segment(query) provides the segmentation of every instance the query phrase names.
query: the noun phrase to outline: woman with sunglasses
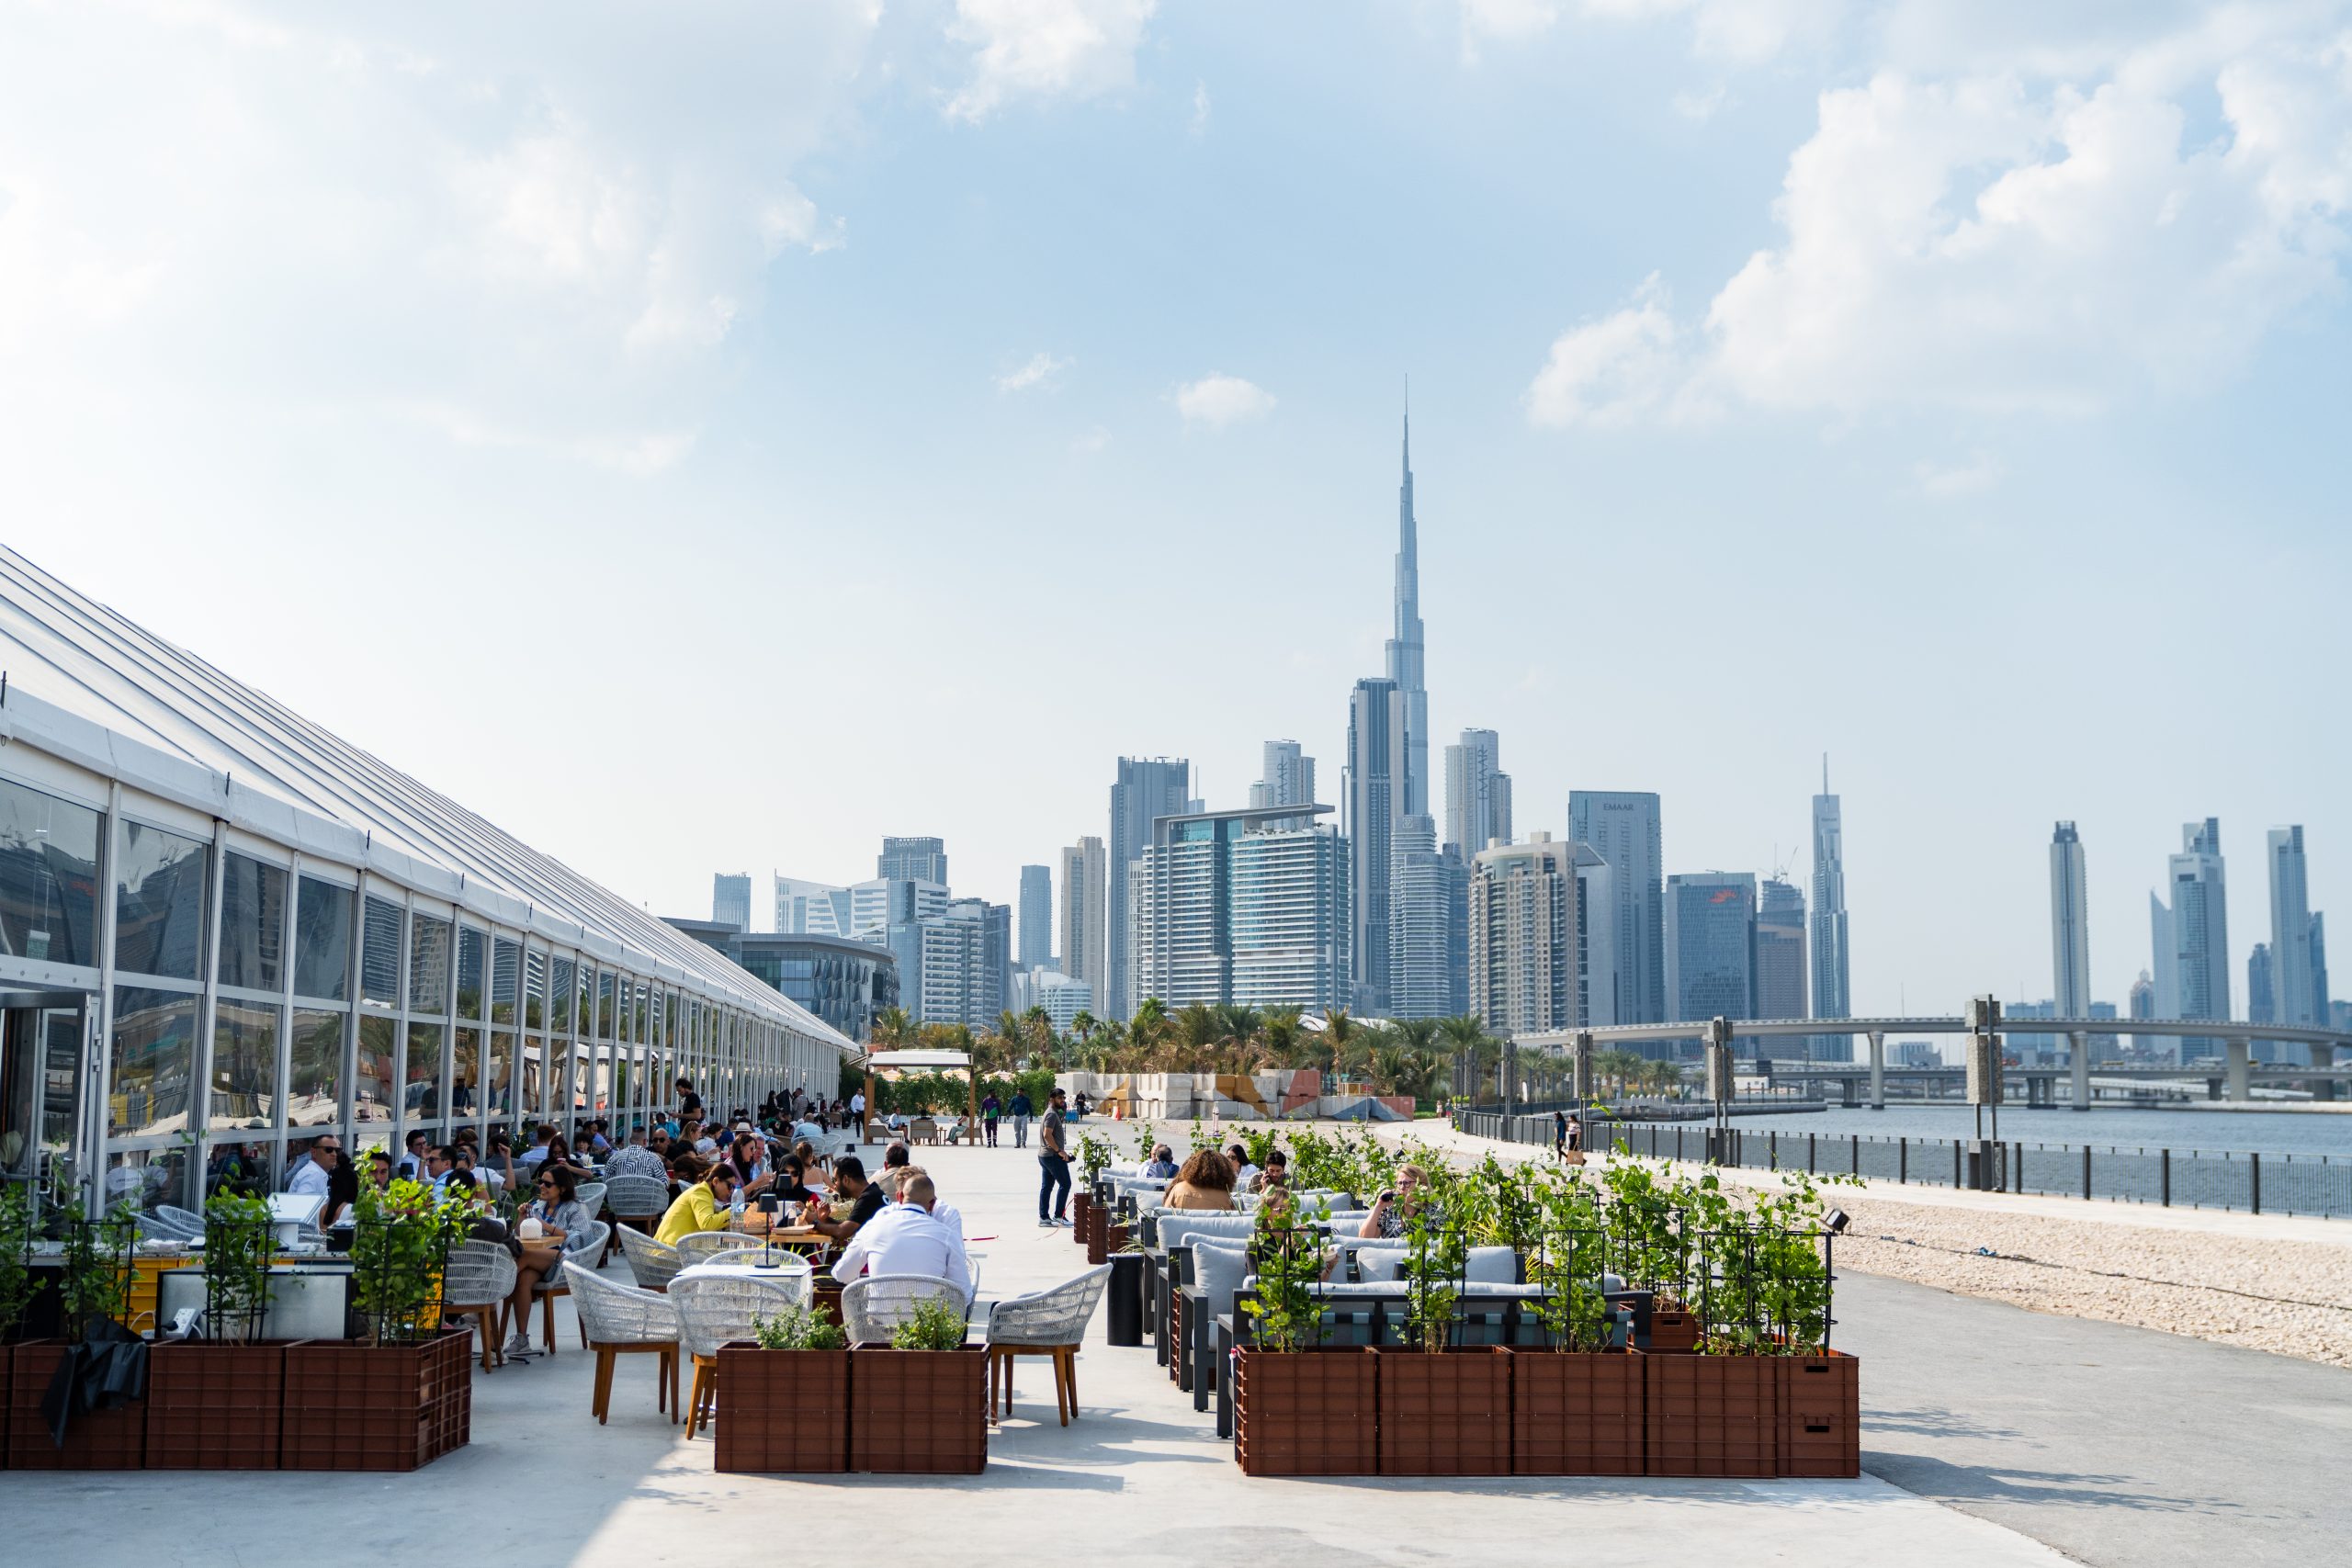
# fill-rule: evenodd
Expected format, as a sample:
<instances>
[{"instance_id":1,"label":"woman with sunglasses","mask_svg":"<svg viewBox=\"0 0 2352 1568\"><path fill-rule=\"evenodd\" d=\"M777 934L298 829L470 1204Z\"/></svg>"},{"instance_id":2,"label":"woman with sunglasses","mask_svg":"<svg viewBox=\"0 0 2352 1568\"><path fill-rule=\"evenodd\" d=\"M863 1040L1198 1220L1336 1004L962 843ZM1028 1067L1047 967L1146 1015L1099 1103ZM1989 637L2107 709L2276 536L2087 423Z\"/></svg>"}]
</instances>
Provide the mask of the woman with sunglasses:
<instances>
[{"instance_id":1,"label":"woman with sunglasses","mask_svg":"<svg viewBox=\"0 0 2352 1568\"><path fill-rule=\"evenodd\" d=\"M524 1206L518 1216L518 1229L523 1220L538 1220L542 1234L538 1238L519 1238L516 1287L509 1300L515 1327L505 1352L510 1358L532 1354L529 1326L534 1291L540 1281L557 1271L563 1260L565 1237L583 1232L594 1220L577 1196L577 1177L568 1166L543 1165L536 1177L537 1197Z\"/></svg>"}]
</instances>

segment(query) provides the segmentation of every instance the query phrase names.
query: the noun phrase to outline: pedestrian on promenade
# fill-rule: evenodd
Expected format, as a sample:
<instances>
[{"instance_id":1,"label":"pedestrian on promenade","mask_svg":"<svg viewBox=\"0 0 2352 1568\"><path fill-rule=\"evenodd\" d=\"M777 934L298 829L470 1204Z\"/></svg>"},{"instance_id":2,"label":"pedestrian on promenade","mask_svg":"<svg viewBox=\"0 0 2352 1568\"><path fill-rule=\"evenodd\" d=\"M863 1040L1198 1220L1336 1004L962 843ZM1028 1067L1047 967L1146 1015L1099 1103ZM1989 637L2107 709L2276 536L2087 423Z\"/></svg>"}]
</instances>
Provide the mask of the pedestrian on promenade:
<instances>
[{"instance_id":1,"label":"pedestrian on promenade","mask_svg":"<svg viewBox=\"0 0 2352 1568\"><path fill-rule=\"evenodd\" d=\"M981 1102L980 1111L987 1146L998 1146L1000 1123L1003 1104L992 1089Z\"/></svg>"},{"instance_id":2,"label":"pedestrian on promenade","mask_svg":"<svg viewBox=\"0 0 2352 1568\"><path fill-rule=\"evenodd\" d=\"M1066 1211L1070 1190L1069 1155L1066 1147L1064 1091L1057 1087L1051 1091L1048 1110L1040 1124L1040 1148L1041 1185L1039 1198L1039 1226L1069 1226Z\"/></svg>"},{"instance_id":3,"label":"pedestrian on promenade","mask_svg":"<svg viewBox=\"0 0 2352 1568\"><path fill-rule=\"evenodd\" d=\"M1011 1105L1017 1147L1026 1147L1029 1124L1033 1114L1033 1103L1025 1092L1017 1089Z\"/></svg>"},{"instance_id":4,"label":"pedestrian on promenade","mask_svg":"<svg viewBox=\"0 0 2352 1568\"><path fill-rule=\"evenodd\" d=\"M1567 1145L1567 1119L1564 1111L1556 1109L1554 1115L1555 1152L1557 1158L1565 1158Z\"/></svg>"}]
</instances>

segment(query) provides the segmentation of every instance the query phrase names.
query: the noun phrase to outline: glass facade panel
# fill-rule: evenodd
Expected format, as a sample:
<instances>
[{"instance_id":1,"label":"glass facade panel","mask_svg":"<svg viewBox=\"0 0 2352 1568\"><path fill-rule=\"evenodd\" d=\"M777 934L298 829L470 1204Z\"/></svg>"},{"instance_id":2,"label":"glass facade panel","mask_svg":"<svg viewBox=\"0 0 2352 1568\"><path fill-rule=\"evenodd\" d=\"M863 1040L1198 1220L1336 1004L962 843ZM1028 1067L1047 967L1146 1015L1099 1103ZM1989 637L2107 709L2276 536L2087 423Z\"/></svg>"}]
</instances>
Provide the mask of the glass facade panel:
<instances>
[{"instance_id":1,"label":"glass facade panel","mask_svg":"<svg viewBox=\"0 0 2352 1568\"><path fill-rule=\"evenodd\" d=\"M448 1012L451 922L418 913L413 918L409 1007L414 1012L439 1015Z\"/></svg>"},{"instance_id":2,"label":"glass facade panel","mask_svg":"<svg viewBox=\"0 0 2352 1568\"><path fill-rule=\"evenodd\" d=\"M290 1077L288 1093L288 1121L293 1128L338 1125L344 1122L339 1096L345 1013L299 1008L293 1013Z\"/></svg>"},{"instance_id":3,"label":"glass facade panel","mask_svg":"<svg viewBox=\"0 0 2352 1568\"><path fill-rule=\"evenodd\" d=\"M196 994L123 985L116 988L111 1046L107 1125L109 1137L124 1138L187 1132L199 997Z\"/></svg>"},{"instance_id":4,"label":"glass facade panel","mask_svg":"<svg viewBox=\"0 0 2352 1568\"><path fill-rule=\"evenodd\" d=\"M280 1010L274 1006L238 1002L223 997L217 1003L209 1122L211 1128L266 1132L277 1126L278 1098L277 1074Z\"/></svg>"},{"instance_id":5,"label":"glass facade panel","mask_svg":"<svg viewBox=\"0 0 2352 1568\"><path fill-rule=\"evenodd\" d=\"M613 972L602 971L597 977L594 1037L600 1040L615 1039L615 1029L617 1020L616 998L616 976Z\"/></svg>"},{"instance_id":6,"label":"glass facade panel","mask_svg":"<svg viewBox=\"0 0 2352 1568\"><path fill-rule=\"evenodd\" d=\"M493 1115L510 1118L514 1113L513 1077L515 1034L510 1030L493 1030L490 1035L491 1051L486 1085L487 1102Z\"/></svg>"},{"instance_id":7,"label":"glass facade panel","mask_svg":"<svg viewBox=\"0 0 2352 1568\"><path fill-rule=\"evenodd\" d=\"M359 1020L353 1116L355 1123L390 1121L393 1088L398 1069L398 1024L391 1017L363 1013Z\"/></svg>"},{"instance_id":8,"label":"glass facade panel","mask_svg":"<svg viewBox=\"0 0 2352 1568\"><path fill-rule=\"evenodd\" d=\"M520 1082L518 1090L520 1115L526 1120L544 1115L548 1103L544 1092L546 1086L547 1043L542 1036L526 1036L519 1066Z\"/></svg>"},{"instance_id":9,"label":"glass facade panel","mask_svg":"<svg viewBox=\"0 0 2352 1568\"><path fill-rule=\"evenodd\" d=\"M456 1032L451 1073L451 1117L455 1122L472 1119L480 1111L481 1031L471 1028L460 1028Z\"/></svg>"},{"instance_id":10,"label":"glass facade panel","mask_svg":"<svg viewBox=\"0 0 2352 1568\"><path fill-rule=\"evenodd\" d=\"M282 987L282 947L284 939L288 874L285 870L231 851L224 858L221 916L222 931L218 962L218 980L224 987L275 992Z\"/></svg>"},{"instance_id":11,"label":"glass facade panel","mask_svg":"<svg viewBox=\"0 0 2352 1568\"><path fill-rule=\"evenodd\" d=\"M209 846L200 841L126 819L121 836L123 847L117 877L116 964L119 971L191 980L198 979L204 910L208 895Z\"/></svg>"},{"instance_id":12,"label":"glass facade panel","mask_svg":"<svg viewBox=\"0 0 2352 1568\"><path fill-rule=\"evenodd\" d=\"M371 896L365 900L361 986L363 1000L395 1008L401 1004L399 987L402 908L397 904Z\"/></svg>"},{"instance_id":13,"label":"glass facade panel","mask_svg":"<svg viewBox=\"0 0 2352 1568\"><path fill-rule=\"evenodd\" d=\"M159 1205L185 1206L187 1197L187 1160L185 1149L175 1147L117 1152L108 1161L105 1183L106 1201L109 1204L127 1201L143 1213L153 1213Z\"/></svg>"},{"instance_id":14,"label":"glass facade panel","mask_svg":"<svg viewBox=\"0 0 2352 1568\"><path fill-rule=\"evenodd\" d=\"M300 879L296 915L293 988L297 995L335 1001L346 1000L354 896L352 890L306 875ZM392 950L397 953L397 934Z\"/></svg>"},{"instance_id":15,"label":"glass facade panel","mask_svg":"<svg viewBox=\"0 0 2352 1568\"><path fill-rule=\"evenodd\" d=\"M524 969L524 1022L526 1029L540 1030L548 1029L548 955L540 949L531 948L526 953Z\"/></svg>"},{"instance_id":16,"label":"glass facade panel","mask_svg":"<svg viewBox=\"0 0 2352 1568\"><path fill-rule=\"evenodd\" d=\"M0 955L93 968L98 965L96 923L100 812L6 781L0 781Z\"/></svg>"},{"instance_id":17,"label":"glass facade panel","mask_svg":"<svg viewBox=\"0 0 2352 1568\"><path fill-rule=\"evenodd\" d=\"M551 964L549 1029L558 1033L569 1033L571 1026L576 975L576 963L570 958L555 957Z\"/></svg>"},{"instance_id":18,"label":"glass facade panel","mask_svg":"<svg viewBox=\"0 0 2352 1568\"><path fill-rule=\"evenodd\" d=\"M447 1115L442 1084L445 1026L438 1023L411 1023L408 1032L406 1079L403 1090L404 1115L407 1122L436 1122Z\"/></svg>"},{"instance_id":19,"label":"glass facade panel","mask_svg":"<svg viewBox=\"0 0 2352 1568\"><path fill-rule=\"evenodd\" d=\"M481 1019L488 939L486 933L475 928L461 928L458 961L458 1000L459 1016L476 1021Z\"/></svg>"},{"instance_id":20,"label":"glass facade panel","mask_svg":"<svg viewBox=\"0 0 2352 1568\"><path fill-rule=\"evenodd\" d=\"M491 999L492 1022L511 1024L516 1022L515 1014L521 974L521 949L519 943L503 938L494 940L492 970Z\"/></svg>"},{"instance_id":21,"label":"glass facade panel","mask_svg":"<svg viewBox=\"0 0 2352 1568\"><path fill-rule=\"evenodd\" d=\"M262 1140L246 1141L232 1137L214 1139L207 1156L205 1195L266 1196L271 1190L268 1151L273 1145Z\"/></svg>"}]
</instances>

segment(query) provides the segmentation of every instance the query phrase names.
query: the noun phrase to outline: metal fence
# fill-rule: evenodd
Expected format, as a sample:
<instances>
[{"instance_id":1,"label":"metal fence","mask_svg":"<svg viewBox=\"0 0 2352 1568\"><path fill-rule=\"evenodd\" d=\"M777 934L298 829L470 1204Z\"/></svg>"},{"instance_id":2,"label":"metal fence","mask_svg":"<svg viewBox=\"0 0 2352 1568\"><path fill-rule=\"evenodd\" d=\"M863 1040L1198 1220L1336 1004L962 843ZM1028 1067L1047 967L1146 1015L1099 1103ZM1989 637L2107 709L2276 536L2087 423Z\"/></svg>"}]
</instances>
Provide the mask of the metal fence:
<instances>
[{"instance_id":1,"label":"metal fence","mask_svg":"<svg viewBox=\"0 0 2352 1568\"><path fill-rule=\"evenodd\" d=\"M2352 1217L2352 1161L2338 1156L2001 1142L1990 1145L1984 1185L2011 1191L2177 1206L2330 1217ZM1723 1164L1750 1168L1793 1169L1951 1188L1970 1186L1969 1141L1734 1129ZM1693 1161L1707 1157L1709 1128L1703 1123L1595 1122L1588 1116L1582 1132L1588 1148L1624 1146L1639 1156ZM1457 1118L1462 1131L1503 1141L1549 1147L1555 1135L1552 1117L1471 1112Z\"/></svg>"}]
</instances>

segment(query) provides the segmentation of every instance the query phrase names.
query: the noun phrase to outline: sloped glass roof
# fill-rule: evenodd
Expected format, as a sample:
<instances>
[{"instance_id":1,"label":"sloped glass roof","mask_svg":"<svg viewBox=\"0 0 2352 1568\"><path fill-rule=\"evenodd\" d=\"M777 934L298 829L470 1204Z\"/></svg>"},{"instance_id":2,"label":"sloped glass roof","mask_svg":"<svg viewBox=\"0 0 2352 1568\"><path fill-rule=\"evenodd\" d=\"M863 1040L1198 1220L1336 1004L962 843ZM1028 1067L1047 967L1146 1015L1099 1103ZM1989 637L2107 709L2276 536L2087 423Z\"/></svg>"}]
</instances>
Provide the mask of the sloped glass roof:
<instances>
[{"instance_id":1,"label":"sloped glass roof","mask_svg":"<svg viewBox=\"0 0 2352 1568\"><path fill-rule=\"evenodd\" d=\"M220 776L214 794L246 792L348 829L359 845L353 859L436 897L450 897L490 916L557 935L563 926L578 927L582 945L649 976L685 976L698 987L817 1040L854 1050L854 1043L728 959L379 759L348 743L183 649L168 643L0 546L0 664L11 705L24 694L136 744L105 747L118 777L140 788L142 751ZM404 862L437 868L455 883L454 893L401 874ZM280 839L265 820L237 824Z\"/></svg>"}]
</instances>

